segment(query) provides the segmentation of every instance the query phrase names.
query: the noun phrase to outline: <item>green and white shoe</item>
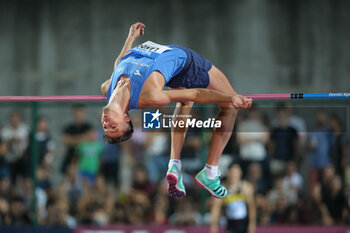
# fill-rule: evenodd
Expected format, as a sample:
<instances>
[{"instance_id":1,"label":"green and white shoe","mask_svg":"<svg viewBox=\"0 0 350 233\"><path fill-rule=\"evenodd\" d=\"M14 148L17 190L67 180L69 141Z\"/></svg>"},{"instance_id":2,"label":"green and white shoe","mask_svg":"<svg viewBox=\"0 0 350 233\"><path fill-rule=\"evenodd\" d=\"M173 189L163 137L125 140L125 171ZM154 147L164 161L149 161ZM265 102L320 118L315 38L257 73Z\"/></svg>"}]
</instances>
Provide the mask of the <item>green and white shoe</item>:
<instances>
[{"instance_id":1,"label":"green and white shoe","mask_svg":"<svg viewBox=\"0 0 350 233\"><path fill-rule=\"evenodd\" d=\"M186 193L185 188L183 184L183 180L181 172L175 164L173 164L168 170L167 172L166 179L168 183L168 194L173 197L180 198L182 198L186 196Z\"/></svg>"},{"instance_id":2,"label":"green and white shoe","mask_svg":"<svg viewBox=\"0 0 350 233\"><path fill-rule=\"evenodd\" d=\"M213 196L220 199L225 197L227 194L227 189L223 186L221 185L220 178L220 171L219 174L215 179L210 179L207 175L205 168L199 172L195 178L196 182L211 193Z\"/></svg>"}]
</instances>

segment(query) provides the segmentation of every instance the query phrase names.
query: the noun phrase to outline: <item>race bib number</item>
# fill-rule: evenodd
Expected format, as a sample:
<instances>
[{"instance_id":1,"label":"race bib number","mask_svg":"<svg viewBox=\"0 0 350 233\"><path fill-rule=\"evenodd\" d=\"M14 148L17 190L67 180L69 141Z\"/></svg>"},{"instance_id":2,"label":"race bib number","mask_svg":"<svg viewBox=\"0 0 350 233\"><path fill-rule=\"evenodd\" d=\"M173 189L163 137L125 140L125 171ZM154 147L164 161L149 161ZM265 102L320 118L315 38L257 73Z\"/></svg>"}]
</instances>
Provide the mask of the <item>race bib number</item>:
<instances>
[{"instance_id":1,"label":"race bib number","mask_svg":"<svg viewBox=\"0 0 350 233\"><path fill-rule=\"evenodd\" d=\"M132 49L130 50L132 51L143 55L154 59L158 57L159 55L168 50L171 50L171 48L167 46L161 45L158 44L150 41L147 41L140 45L139 45Z\"/></svg>"}]
</instances>

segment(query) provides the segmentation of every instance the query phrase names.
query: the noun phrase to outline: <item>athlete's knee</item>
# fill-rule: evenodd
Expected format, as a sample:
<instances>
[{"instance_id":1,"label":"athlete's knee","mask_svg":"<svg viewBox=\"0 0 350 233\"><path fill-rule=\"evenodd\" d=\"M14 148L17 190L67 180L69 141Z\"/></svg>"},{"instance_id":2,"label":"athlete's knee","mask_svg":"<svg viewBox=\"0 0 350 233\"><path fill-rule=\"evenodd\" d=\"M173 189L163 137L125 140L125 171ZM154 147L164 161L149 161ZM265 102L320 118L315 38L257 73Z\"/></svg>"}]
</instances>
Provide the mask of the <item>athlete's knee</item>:
<instances>
[{"instance_id":1,"label":"athlete's knee","mask_svg":"<svg viewBox=\"0 0 350 233\"><path fill-rule=\"evenodd\" d=\"M232 105L234 104L228 103L220 103L219 105L220 109L220 113L225 113L233 115L237 115L238 111L239 110Z\"/></svg>"},{"instance_id":2,"label":"athlete's knee","mask_svg":"<svg viewBox=\"0 0 350 233\"><path fill-rule=\"evenodd\" d=\"M185 107L192 108L194 104L194 102L192 101L188 101L181 103L183 107Z\"/></svg>"},{"instance_id":3,"label":"athlete's knee","mask_svg":"<svg viewBox=\"0 0 350 233\"><path fill-rule=\"evenodd\" d=\"M222 128L218 128L214 130L214 133L220 137L222 139L220 140L226 141L230 139L228 138L230 138L232 134L232 130L231 128L227 128L224 126L220 127Z\"/></svg>"},{"instance_id":4,"label":"athlete's knee","mask_svg":"<svg viewBox=\"0 0 350 233\"><path fill-rule=\"evenodd\" d=\"M177 102L176 107L181 107L192 108L194 103L193 101L187 101L185 102Z\"/></svg>"}]
</instances>

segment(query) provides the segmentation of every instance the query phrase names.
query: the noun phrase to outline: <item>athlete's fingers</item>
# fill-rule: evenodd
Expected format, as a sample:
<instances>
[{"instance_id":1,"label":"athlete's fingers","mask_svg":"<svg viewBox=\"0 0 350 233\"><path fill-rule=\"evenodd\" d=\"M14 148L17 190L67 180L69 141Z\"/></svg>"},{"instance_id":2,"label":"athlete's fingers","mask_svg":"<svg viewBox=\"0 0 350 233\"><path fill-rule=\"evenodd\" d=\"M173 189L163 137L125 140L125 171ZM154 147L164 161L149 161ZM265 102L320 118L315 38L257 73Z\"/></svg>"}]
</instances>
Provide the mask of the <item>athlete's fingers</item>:
<instances>
[{"instance_id":1,"label":"athlete's fingers","mask_svg":"<svg viewBox=\"0 0 350 233\"><path fill-rule=\"evenodd\" d=\"M249 105L249 101L245 98L243 98L245 109L247 109Z\"/></svg>"},{"instance_id":2,"label":"athlete's fingers","mask_svg":"<svg viewBox=\"0 0 350 233\"><path fill-rule=\"evenodd\" d=\"M242 103L242 106L245 110L247 106L247 103L246 98L240 95L241 96L239 96Z\"/></svg>"},{"instance_id":3,"label":"athlete's fingers","mask_svg":"<svg viewBox=\"0 0 350 233\"><path fill-rule=\"evenodd\" d=\"M254 100L250 99L249 104L249 108L251 108L253 101Z\"/></svg>"},{"instance_id":4,"label":"athlete's fingers","mask_svg":"<svg viewBox=\"0 0 350 233\"><path fill-rule=\"evenodd\" d=\"M144 28L146 26L142 23L138 23L139 28Z\"/></svg>"},{"instance_id":5,"label":"athlete's fingers","mask_svg":"<svg viewBox=\"0 0 350 233\"><path fill-rule=\"evenodd\" d=\"M244 105L244 109L248 109L249 105L249 100L246 98L242 96L242 101Z\"/></svg>"},{"instance_id":6,"label":"athlete's fingers","mask_svg":"<svg viewBox=\"0 0 350 233\"><path fill-rule=\"evenodd\" d=\"M245 97L244 98L244 102L247 110L248 109L250 108L252 103L252 99L249 98L249 99Z\"/></svg>"},{"instance_id":7,"label":"athlete's fingers","mask_svg":"<svg viewBox=\"0 0 350 233\"><path fill-rule=\"evenodd\" d=\"M131 26L135 29L138 29L145 26L143 23L139 22L136 23Z\"/></svg>"}]
</instances>

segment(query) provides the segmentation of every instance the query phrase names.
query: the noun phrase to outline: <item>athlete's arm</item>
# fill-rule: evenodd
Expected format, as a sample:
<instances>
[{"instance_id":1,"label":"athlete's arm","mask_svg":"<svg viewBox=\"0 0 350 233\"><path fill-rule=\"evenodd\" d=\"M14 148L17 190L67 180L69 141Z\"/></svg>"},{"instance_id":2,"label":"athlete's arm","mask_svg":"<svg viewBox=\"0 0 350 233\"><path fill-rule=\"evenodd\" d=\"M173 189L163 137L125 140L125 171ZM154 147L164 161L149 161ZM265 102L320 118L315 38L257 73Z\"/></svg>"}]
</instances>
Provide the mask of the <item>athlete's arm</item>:
<instances>
[{"instance_id":1,"label":"athlete's arm","mask_svg":"<svg viewBox=\"0 0 350 233\"><path fill-rule=\"evenodd\" d=\"M232 104L234 108L242 109L246 109L251 107L252 100L244 97L240 95L228 95L215 90L200 88L195 88L193 89L167 90L160 91L158 92L154 92L148 95L145 95L145 98L142 99L142 107L152 106L156 107L166 105L172 102L184 102L191 101L199 103L225 103Z\"/></svg>"},{"instance_id":2,"label":"athlete's arm","mask_svg":"<svg viewBox=\"0 0 350 233\"><path fill-rule=\"evenodd\" d=\"M116 67L122 57L126 55L127 51L129 51L132 47L133 42L134 42L137 37L144 34L144 31L145 25L142 23L139 22L132 25L131 25L128 36L121 51L114 64L114 68ZM101 86L101 91L104 96L106 96L110 83L111 79L107 79Z\"/></svg>"},{"instance_id":3,"label":"athlete's arm","mask_svg":"<svg viewBox=\"0 0 350 233\"><path fill-rule=\"evenodd\" d=\"M211 216L210 229L210 233L218 233L219 231L219 221L221 209L222 203L222 199L212 198Z\"/></svg>"},{"instance_id":4,"label":"athlete's arm","mask_svg":"<svg viewBox=\"0 0 350 233\"><path fill-rule=\"evenodd\" d=\"M121 58L125 56L128 50L129 51L132 47L133 43L137 37L144 34L145 25L142 23L139 22L132 25L131 25L128 36L125 42L120 54L115 61L114 66L115 68L119 62Z\"/></svg>"}]
</instances>

